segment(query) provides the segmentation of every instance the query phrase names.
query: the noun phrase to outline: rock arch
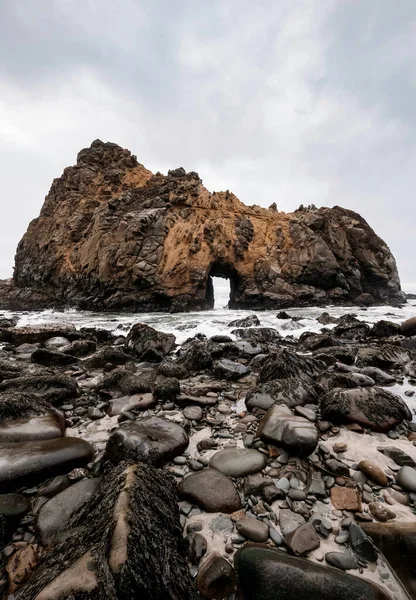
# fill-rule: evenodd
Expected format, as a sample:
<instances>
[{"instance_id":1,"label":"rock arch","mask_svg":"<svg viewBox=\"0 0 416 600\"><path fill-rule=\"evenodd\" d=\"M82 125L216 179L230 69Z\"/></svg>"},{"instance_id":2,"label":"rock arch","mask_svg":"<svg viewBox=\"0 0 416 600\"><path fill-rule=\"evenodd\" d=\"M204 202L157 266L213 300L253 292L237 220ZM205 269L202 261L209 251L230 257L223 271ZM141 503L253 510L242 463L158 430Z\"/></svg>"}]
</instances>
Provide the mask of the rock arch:
<instances>
[{"instance_id":1,"label":"rock arch","mask_svg":"<svg viewBox=\"0 0 416 600\"><path fill-rule=\"evenodd\" d=\"M36 294L37 306L69 305L98 310L177 311L205 309L212 304L209 277L214 273L229 277L232 286L231 303L232 308L276 308L305 304L347 303L355 301L378 302L400 302L404 300L394 258L389 249L359 214L342 208L303 208L293 213L278 212L274 205L268 209L244 205L231 192L209 193L197 173L178 168L165 175L152 173L143 167L131 153L116 145L95 140L90 148L80 151L76 166L65 168L63 175L54 181L38 218L32 221L17 249L13 282L0 285L0 307L25 307L25 302Z\"/></svg>"}]
</instances>

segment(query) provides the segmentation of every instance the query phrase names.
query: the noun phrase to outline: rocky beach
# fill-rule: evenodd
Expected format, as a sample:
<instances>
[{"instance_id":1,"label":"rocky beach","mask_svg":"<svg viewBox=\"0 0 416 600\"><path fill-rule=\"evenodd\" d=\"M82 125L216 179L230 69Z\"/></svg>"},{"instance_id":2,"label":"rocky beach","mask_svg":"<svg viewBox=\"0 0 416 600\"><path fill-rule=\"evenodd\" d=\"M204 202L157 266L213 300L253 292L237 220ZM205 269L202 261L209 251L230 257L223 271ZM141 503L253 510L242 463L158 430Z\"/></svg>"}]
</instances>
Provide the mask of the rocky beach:
<instances>
[{"instance_id":1,"label":"rocky beach","mask_svg":"<svg viewBox=\"0 0 416 600\"><path fill-rule=\"evenodd\" d=\"M303 333L280 335L278 326L299 328L299 317L282 312L273 314L277 327L262 326L262 315L253 313L228 323L224 330L209 338L199 333L178 343L174 336L137 321L123 336L103 328L77 327L68 322L24 325L29 315L4 313L0 323L0 490L3 597L18 600L74 599L185 598L260 600L318 598L405 600L416 596L414 570L416 518L416 424L411 403L416 390L416 319L401 320L399 307L392 318L367 324L364 310L357 319L348 308L343 316L334 317L326 311L318 317L319 332L302 325Z\"/></svg>"}]
</instances>

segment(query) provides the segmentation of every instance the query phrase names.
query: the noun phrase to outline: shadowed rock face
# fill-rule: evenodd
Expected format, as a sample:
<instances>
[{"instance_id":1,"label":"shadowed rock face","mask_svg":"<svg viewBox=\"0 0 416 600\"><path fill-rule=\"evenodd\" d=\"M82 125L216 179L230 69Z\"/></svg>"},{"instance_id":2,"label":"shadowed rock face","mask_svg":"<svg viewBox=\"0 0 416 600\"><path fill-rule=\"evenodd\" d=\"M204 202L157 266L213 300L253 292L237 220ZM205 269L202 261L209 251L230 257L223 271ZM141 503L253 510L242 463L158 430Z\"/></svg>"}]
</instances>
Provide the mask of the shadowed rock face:
<instances>
[{"instance_id":1,"label":"shadowed rock face","mask_svg":"<svg viewBox=\"0 0 416 600\"><path fill-rule=\"evenodd\" d=\"M244 205L231 192L209 193L197 173L176 169L167 175L153 174L143 167L131 153L116 145L98 140L78 154L77 164L66 169L60 178L55 179L38 218L32 221L17 249L14 282L0 285L1 307L24 306L35 291L41 304L73 305L85 308L147 311L162 310L180 311L211 308L214 301L211 275L230 278L230 306L237 308L272 308L301 304L355 301L397 302L404 300L394 258L386 245L358 214L340 207L302 210L286 214L276 210Z\"/></svg>"}]
</instances>

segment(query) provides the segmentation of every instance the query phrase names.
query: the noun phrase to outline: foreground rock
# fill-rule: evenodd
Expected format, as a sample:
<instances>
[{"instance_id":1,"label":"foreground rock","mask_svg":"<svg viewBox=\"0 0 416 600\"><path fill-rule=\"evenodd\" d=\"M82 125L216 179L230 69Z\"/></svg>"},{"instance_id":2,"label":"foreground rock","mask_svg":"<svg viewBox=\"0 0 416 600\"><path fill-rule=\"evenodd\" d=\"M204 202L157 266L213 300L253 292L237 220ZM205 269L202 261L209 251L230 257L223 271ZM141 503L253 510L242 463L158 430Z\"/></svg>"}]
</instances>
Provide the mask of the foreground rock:
<instances>
[{"instance_id":1,"label":"foreground rock","mask_svg":"<svg viewBox=\"0 0 416 600\"><path fill-rule=\"evenodd\" d=\"M231 513L241 509L241 502L236 488L232 481L225 475L215 469L207 469L187 476L181 481L178 487L178 492L181 498L188 499L195 503L208 512L218 512Z\"/></svg>"},{"instance_id":2,"label":"foreground rock","mask_svg":"<svg viewBox=\"0 0 416 600\"><path fill-rule=\"evenodd\" d=\"M318 441L318 432L314 424L303 417L295 416L288 407L276 405L271 408L265 415L260 423L256 434L263 439L276 445L287 449L289 453L296 456L305 457L312 453L316 448Z\"/></svg>"},{"instance_id":3,"label":"foreground rock","mask_svg":"<svg viewBox=\"0 0 416 600\"><path fill-rule=\"evenodd\" d=\"M327 600L384 600L392 600L383 590L374 584L359 578L348 575L339 570L330 568L282 553L263 546L253 546L243 548L237 552L235 560L239 590L242 600L310 600L314 599Z\"/></svg>"},{"instance_id":4,"label":"foreground rock","mask_svg":"<svg viewBox=\"0 0 416 600\"><path fill-rule=\"evenodd\" d=\"M160 466L183 452L187 447L189 442L188 437L184 429L175 423L158 417L148 417L135 422L123 423L110 437L107 443L106 454L114 464L127 459L150 464Z\"/></svg>"},{"instance_id":5,"label":"foreground rock","mask_svg":"<svg viewBox=\"0 0 416 600\"><path fill-rule=\"evenodd\" d=\"M74 468L86 465L93 458L94 451L91 445L85 441L77 438L61 438L49 440L12 443L0 443L0 486L5 490L16 489L20 486L41 481L58 474L66 473Z\"/></svg>"},{"instance_id":6,"label":"foreground rock","mask_svg":"<svg viewBox=\"0 0 416 600\"><path fill-rule=\"evenodd\" d=\"M293 213L286 214L276 210L244 205L230 192L209 193L197 173L178 168L165 175L149 173L130 152L114 144L97 140L78 154L76 165L65 169L62 176L54 180L39 217L32 222L17 248L14 284L10 284L1 307L23 305L28 296L20 290L28 287L40 292L38 309L45 295L61 305L70 304L81 308L141 311L173 311L211 308L214 302L211 276L219 275L232 279L230 307L253 308L271 308L291 305L342 302L403 302L405 297L401 290L395 261L389 249L359 214L340 208L301 208Z\"/></svg>"},{"instance_id":7,"label":"foreground rock","mask_svg":"<svg viewBox=\"0 0 416 600\"><path fill-rule=\"evenodd\" d=\"M226 475L236 478L247 476L247 475L261 471L267 465L267 457L256 450L246 449L225 449L213 455L210 461L210 466L220 471Z\"/></svg>"},{"instance_id":8,"label":"foreground rock","mask_svg":"<svg viewBox=\"0 0 416 600\"><path fill-rule=\"evenodd\" d=\"M188 575L185 546L180 529L173 480L166 474L145 465L126 465L122 464L108 474L94 498L82 508L73 519L63 541L52 548L41 561L37 570L27 583L15 595L15 600L57 600L79 598L90 600L105 598L111 600L129 600L133 598L143 598L155 600L190 600L195 597Z\"/></svg>"}]
</instances>

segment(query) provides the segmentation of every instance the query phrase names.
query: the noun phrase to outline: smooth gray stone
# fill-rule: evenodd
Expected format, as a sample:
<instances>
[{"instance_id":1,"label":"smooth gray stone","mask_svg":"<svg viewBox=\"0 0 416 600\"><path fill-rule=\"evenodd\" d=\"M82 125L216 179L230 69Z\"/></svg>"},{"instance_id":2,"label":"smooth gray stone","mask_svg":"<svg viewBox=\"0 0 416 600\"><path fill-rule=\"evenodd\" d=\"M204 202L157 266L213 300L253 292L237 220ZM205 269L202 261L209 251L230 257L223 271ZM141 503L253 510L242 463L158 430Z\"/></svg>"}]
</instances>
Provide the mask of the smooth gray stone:
<instances>
[{"instance_id":1,"label":"smooth gray stone","mask_svg":"<svg viewBox=\"0 0 416 600\"><path fill-rule=\"evenodd\" d=\"M223 379L230 380L236 380L247 375L251 372L251 369L240 363L235 362L228 359L222 359L215 362L213 366L213 371L216 376Z\"/></svg>"},{"instance_id":2,"label":"smooth gray stone","mask_svg":"<svg viewBox=\"0 0 416 600\"><path fill-rule=\"evenodd\" d=\"M246 538L254 542L264 542L268 540L269 534L269 526L265 523L259 520L253 518L245 517L237 522L236 526L238 532Z\"/></svg>"},{"instance_id":3,"label":"smooth gray stone","mask_svg":"<svg viewBox=\"0 0 416 600\"><path fill-rule=\"evenodd\" d=\"M41 508L38 515L37 526L43 544L50 542L53 537L60 531L64 530L69 523L72 516L85 502L89 501L98 488L100 482L100 478L92 478L79 481L50 499Z\"/></svg>"},{"instance_id":4,"label":"smooth gray stone","mask_svg":"<svg viewBox=\"0 0 416 600\"><path fill-rule=\"evenodd\" d=\"M402 487L405 491L413 493L416 492L416 470L409 466L403 466L399 471L396 476L396 483Z\"/></svg>"},{"instance_id":5,"label":"smooth gray stone","mask_svg":"<svg viewBox=\"0 0 416 600\"><path fill-rule=\"evenodd\" d=\"M284 537L290 534L306 522L304 518L299 514L296 513L289 509L282 509L279 514L280 520L280 528Z\"/></svg>"},{"instance_id":6,"label":"smooth gray stone","mask_svg":"<svg viewBox=\"0 0 416 600\"><path fill-rule=\"evenodd\" d=\"M357 569L358 567L357 559L355 557L352 553L342 552L337 552L333 551L325 554L325 559L331 566L336 567L340 569L345 570Z\"/></svg>"},{"instance_id":7,"label":"smooth gray stone","mask_svg":"<svg viewBox=\"0 0 416 600\"><path fill-rule=\"evenodd\" d=\"M376 562L378 559L378 554L376 549L373 543L358 524L352 522L349 527L349 533L350 543L352 547L356 554L370 562Z\"/></svg>"},{"instance_id":8,"label":"smooth gray stone","mask_svg":"<svg viewBox=\"0 0 416 600\"><path fill-rule=\"evenodd\" d=\"M253 449L239 448L222 450L213 455L210 460L210 467L214 468L229 476L237 478L246 476L261 471L267 464L267 456Z\"/></svg>"},{"instance_id":9,"label":"smooth gray stone","mask_svg":"<svg viewBox=\"0 0 416 600\"><path fill-rule=\"evenodd\" d=\"M0 444L0 484L5 491L32 484L60 474L66 473L77 467L85 466L92 458L94 454L94 448L83 439L69 437L59 439Z\"/></svg>"},{"instance_id":10,"label":"smooth gray stone","mask_svg":"<svg viewBox=\"0 0 416 600\"><path fill-rule=\"evenodd\" d=\"M231 513L240 509L241 505L240 497L234 484L226 475L215 469L208 468L202 471L196 472L186 477L179 483L178 490L179 497L192 501L203 509L208 512L218 512Z\"/></svg>"},{"instance_id":11,"label":"smooth gray stone","mask_svg":"<svg viewBox=\"0 0 416 600\"><path fill-rule=\"evenodd\" d=\"M65 423L61 414L54 412L53 413L37 416L12 420L4 422L0 425L0 444L3 442L20 442L42 440L54 439L62 437L65 431Z\"/></svg>"}]
</instances>

